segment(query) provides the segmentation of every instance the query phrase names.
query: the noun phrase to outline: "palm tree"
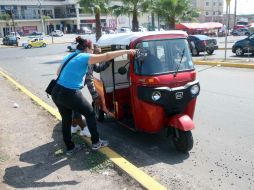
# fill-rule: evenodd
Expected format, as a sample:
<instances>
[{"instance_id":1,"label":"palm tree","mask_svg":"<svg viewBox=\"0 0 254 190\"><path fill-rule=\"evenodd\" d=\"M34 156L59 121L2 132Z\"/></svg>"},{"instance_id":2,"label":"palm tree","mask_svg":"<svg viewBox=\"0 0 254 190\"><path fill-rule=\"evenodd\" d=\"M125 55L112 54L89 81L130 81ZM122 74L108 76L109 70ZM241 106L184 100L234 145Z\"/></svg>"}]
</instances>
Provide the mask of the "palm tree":
<instances>
[{"instance_id":1,"label":"palm tree","mask_svg":"<svg viewBox=\"0 0 254 190\"><path fill-rule=\"evenodd\" d=\"M132 31L138 31L139 26L138 17L140 13L141 12L145 12L148 8L151 1L149 0L121 0L123 4L123 6L115 6L111 7L113 10L113 15L114 13L117 17L118 16L122 14L128 14L128 15L132 14Z\"/></svg>"},{"instance_id":2,"label":"palm tree","mask_svg":"<svg viewBox=\"0 0 254 190\"><path fill-rule=\"evenodd\" d=\"M47 21L52 18L49 16L43 15L41 16L43 27L43 28L44 31L43 31L46 35L45 31L45 28L46 21Z\"/></svg>"},{"instance_id":3,"label":"palm tree","mask_svg":"<svg viewBox=\"0 0 254 190\"><path fill-rule=\"evenodd\" d=\"M154 11L160 18L164 19L170 29L174 29L175 27L176 22L180 22L182 20L187 20L189 21L199 16L199 13L194 9L191 6L190 0L157 0L153 2L152 7L152 11Z\"/></svg>"},{"instance_id":4,"label":"palm tree","mask_svg":"<svg viewBox=\"0 0 254 190\"><path fill-rule=\"evenodd\" d=\"M80 2L80 6L81 6L83 11L86 12L94 13L95 14L96 26L96 41L100 38L102 34L101 27L101 21L100 17L101 13L108 13L108 8L109 0L81 0Z\"/></svg>"},{"instance_id":5,"label":"palm tree","mask_svg":"<svg viewBox=\"0 0 254 190\"><path fill-rule=\"evenodd\" d=\"M0 13L0 20L4 20L6 22L6 26L9 26L10 19L11 19L10 15L6 13Z\"/></svg>"}]
</instances>

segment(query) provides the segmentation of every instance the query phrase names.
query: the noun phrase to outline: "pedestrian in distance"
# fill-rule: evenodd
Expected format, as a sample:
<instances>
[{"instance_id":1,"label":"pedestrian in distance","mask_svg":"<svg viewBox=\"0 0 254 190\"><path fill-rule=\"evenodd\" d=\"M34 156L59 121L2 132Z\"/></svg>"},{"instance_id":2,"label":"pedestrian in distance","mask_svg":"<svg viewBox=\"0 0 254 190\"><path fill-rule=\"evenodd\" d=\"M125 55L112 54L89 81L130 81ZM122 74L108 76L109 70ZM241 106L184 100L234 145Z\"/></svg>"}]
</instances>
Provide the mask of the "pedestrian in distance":
<instances>
[{"instance_id":1,"label":"pedestrian in distance","mask_svg":"<svg viewBox=\"0 0 254 190\"><path fill-rule=\"evenodd\" d=\"M67 149L67 154L71 154L75 151L80 149L80 147L75 145L71 137L72 110L81 113L86 119L87 125L90 132L91 133L92 149L95 150L108 145L108 141L100 139L97 129L95 114L92 106L83 95L81 91L84 83L84 79L87 72L88 66L90 64L94 64L103 62L108 61L125 54L135 54L136 50L132 49L128 50L122 50L109 52L101 54L93 54L94 47L92 41L81 38L80 36L75 39L78 43L76 51L64 57L63 62L69 61L65 66L61 72L62 64L58 68L57 74L61 73L54 88L52 92L52 98L58 109L62 118L62 129L63 139Z\"/></svg>"}]
</instances>

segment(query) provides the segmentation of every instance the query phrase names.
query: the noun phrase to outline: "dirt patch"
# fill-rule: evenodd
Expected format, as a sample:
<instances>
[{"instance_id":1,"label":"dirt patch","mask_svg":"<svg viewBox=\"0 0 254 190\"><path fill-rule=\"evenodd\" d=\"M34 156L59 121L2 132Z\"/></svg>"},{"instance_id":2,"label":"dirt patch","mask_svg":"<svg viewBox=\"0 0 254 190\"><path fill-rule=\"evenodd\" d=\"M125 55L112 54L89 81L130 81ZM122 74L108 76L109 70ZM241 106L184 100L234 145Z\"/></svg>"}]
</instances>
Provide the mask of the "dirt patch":
<instances>
[{"instance_id":1,"label":"dirt patch","mask_svg":"<svg viewBox=\"0 0 254 190\"><path fill-rule=\"evenodd\" d=\"M0 103L1 108L0 111L1 120L0 127L0 174L1 178L0 189L18 189L16 188L27 189L80 189L108 189L113 190L126 189L141 189L141 187L124 175L120 175L114 168L113 164L104 156L97 152L91 151L89 147L85 145L83 150L70 157L66 157L64 153L60 123L43 109L33 103L30 99L0 76L0 92L1 96ZM82 143L77 135L75 141Z\"/></svg>"}]
</instances>

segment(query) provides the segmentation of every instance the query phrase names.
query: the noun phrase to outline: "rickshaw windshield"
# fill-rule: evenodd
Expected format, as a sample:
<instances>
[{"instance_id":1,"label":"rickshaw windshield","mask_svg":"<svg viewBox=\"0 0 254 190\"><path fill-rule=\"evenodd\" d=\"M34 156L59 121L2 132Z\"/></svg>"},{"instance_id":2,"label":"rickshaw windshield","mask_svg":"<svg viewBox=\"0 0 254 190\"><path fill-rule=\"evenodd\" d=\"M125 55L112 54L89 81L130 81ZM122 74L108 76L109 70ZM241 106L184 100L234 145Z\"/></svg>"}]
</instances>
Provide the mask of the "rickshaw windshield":
<instances>
[{"instance_id":1,"label":"rickshaw windshield","mask_svg":"<svg viewBox=\"0 0 254 190\"><path fill-rule=\"evenodd\" d=\"M186 39L162 39L164 40L159 40L143 41L136 44L136 49L142 49L143 52L141 56L136 57L134 65L135 73L139 75L155 75L169 73L179 72L194 69L194 65L193 65L187 41Z\"/></svg>"}]
</instances>

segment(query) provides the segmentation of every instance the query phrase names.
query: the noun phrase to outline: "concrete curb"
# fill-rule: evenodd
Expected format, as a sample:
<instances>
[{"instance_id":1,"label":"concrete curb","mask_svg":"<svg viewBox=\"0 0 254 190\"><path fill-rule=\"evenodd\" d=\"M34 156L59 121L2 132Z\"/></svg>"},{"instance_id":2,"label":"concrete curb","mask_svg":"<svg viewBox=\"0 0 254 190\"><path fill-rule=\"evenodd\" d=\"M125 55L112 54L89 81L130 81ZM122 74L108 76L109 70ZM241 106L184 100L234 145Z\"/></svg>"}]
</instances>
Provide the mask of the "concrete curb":
<instances>
[{"instance_id":1,"label":"concrete curb","mask_svg":"<svg viewBox=\"0 0 254 190\"><path fill-rule=\"evenodd\" d=\"M144 172L132 164L127 160L114 151L108 147L104 147L104 148L99 149L99 151L107 156L116 166L120 168L128 175L133 179L137 181L143 188L150 190L166 190L167 188L162 185ZM10 82L13 84L24 93L28 96L40 106L43 108L59 120L61 120L61 117L58 111L33 94L23 86L18 83L12 78L0 69L0 75L4 77ZM87 143L91 145L91 142L89 138L84 138L84 139Z\"/></svg>"},{"instance_id":2,"label":"concrete curb","mask_svg":"<svg viewBox=\"0 0 254 190\"><path fill-rule=\"evenodd\" d=\"M218 48L218 50L225 50L225 48ZM232 50L232 48L226 48L226 50Z\"/></svg>"},{"instance_id":3,"label":"concrete curb","mask_svg":"<svg viewBox=\"0 0 254 190\"><path fill-rule=\"evenodd\" d=\"M247 64L245 63L234 63L230 62L214 61L194 61L194 64L199 65L212 65L216 66L215 65L219 66L228 67L243 68L247 68L254 69L254 63L250 64L252 63Z\"/></svg>"}]
</instances>

